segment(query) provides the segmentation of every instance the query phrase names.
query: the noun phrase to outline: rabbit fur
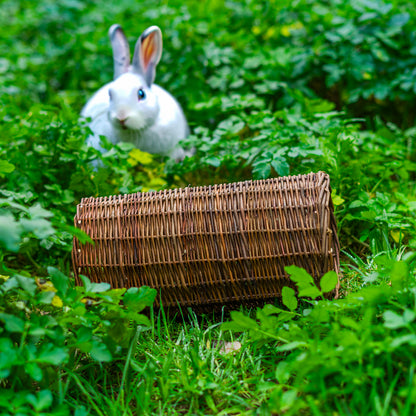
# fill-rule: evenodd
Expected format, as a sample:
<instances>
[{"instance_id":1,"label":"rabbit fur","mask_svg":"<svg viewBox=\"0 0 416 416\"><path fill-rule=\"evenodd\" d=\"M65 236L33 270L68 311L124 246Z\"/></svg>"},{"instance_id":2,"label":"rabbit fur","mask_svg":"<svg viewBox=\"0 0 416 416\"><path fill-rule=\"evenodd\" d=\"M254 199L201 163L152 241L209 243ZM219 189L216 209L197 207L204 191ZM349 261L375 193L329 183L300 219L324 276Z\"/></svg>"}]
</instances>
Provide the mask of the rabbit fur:
<instances>
[{"instance_id":1,"label":"rabbit fur","mask_svg":"<svg viewBox=\"0 0 416 416\"><path fill-rule=\"evenodd\" d=\"M93 133L87 140L88 144L103 152L104 150L100 145L100 135L106 136L114 144L121 142L130 142L144 152L170 156L178 161L184 158L186 152L176 144L190 133L185 116L179 104L172 95L159 86L153 83L155 76L155 70L162 53L162 37L161 30L156 26L152 26L145 30L139 38L136 44L131 65L129 47L127 40L121 27L116 24L109 29L109 35L113 50L114 66L114 80L100 88L86 104L81 113L82 118L89 119L89 126Z\"/></svg>"}]
</instances>

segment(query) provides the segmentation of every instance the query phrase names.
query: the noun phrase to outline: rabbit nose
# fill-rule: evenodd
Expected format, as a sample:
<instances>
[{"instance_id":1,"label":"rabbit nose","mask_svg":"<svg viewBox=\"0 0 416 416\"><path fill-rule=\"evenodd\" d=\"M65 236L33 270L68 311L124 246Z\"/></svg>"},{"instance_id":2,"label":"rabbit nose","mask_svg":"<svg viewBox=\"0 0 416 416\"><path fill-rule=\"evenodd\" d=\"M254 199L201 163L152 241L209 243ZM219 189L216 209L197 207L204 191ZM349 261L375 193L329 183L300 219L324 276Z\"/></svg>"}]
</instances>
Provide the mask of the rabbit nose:
<instances>
[{"instance_id":1,"label":"rabbit nose","mask_svg":"<svg viewBox=\"0 0 416 416\"><path fill-rule=\"evenodd\" d=\"M119 124L125 124L126 121L128 117L126 113L123 111L124 112L119 112L119 113L115 115L116 119L121 123Z\"/></svg>"}]
</instances>

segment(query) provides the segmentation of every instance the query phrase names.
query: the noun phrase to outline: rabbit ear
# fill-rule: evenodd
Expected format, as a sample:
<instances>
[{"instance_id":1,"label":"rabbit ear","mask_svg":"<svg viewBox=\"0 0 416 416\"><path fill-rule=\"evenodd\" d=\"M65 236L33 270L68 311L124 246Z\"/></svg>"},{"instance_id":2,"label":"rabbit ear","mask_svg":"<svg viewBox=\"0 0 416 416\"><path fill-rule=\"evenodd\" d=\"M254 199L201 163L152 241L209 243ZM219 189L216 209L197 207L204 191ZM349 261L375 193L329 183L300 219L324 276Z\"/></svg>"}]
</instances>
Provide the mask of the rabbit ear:
<instances>
[{"instance_id":1,"label":"rabbit ear","mask_svg":"<svg viewBox=\"0 0 416 416\"><path fill-rule=\"evenodd\" d=\"M114 80L122 74L128 71L130 63L130 52L128 42L124 33L120 25L115 24L110 27L109 31L109 35L113 51L114 69Z\"/></svg>"},{"instance_id":2,"label":"rabbit ear","mask_svg":"<svg viewBox=\"0 0 416 416\"><path fill-rule=\"evenodd\" d=\"M156 66L160 60L162 52L162 33L158 26L151 26L142 33L136 44L134 52L132 66L133 70L144 76L145 79L149 87L153 83L155 76L155 72Z\"/></svg>"}]
</instances>

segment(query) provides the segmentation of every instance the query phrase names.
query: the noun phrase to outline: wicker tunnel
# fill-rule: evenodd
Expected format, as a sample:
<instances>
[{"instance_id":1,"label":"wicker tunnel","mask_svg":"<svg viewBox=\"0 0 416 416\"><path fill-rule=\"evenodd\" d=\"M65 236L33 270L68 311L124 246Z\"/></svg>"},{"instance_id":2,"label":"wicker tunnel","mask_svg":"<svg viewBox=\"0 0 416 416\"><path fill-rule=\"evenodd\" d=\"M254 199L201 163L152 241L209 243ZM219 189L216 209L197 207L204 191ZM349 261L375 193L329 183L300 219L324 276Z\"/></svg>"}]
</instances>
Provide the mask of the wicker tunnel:
<instances>
[{"instance_id":1,"label":"wicker tunnel","mask_svg":"<svg viewBox=\"0 0 416 416\"><path fill-rule=\"evenodd\" d=\"M96 244L82 244L74 238L73 265L78 284L80 274L87 275L93 282L108 282L114 287L148 286L160 289L163 306L184 306L216 308L224 305L261 303L279 296L284 285L292 285L284 270L285 266L294 264L304 268L317 280L330 269L339 272L339 248L328 174L321 172L311 174L237 183L95 198L84 198L78 206L74 224L87 233Z\"/></svg>"}]
</instances>

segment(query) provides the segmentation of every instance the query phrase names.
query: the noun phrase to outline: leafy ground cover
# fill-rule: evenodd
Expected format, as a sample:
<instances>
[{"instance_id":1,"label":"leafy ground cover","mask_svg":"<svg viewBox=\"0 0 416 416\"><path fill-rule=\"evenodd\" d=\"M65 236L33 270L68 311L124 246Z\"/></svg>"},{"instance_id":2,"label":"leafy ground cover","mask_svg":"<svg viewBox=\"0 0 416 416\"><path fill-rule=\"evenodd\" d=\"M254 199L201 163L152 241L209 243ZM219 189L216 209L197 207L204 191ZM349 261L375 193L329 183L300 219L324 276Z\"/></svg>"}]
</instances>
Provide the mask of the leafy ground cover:
<instances>
[{"instance_id":1,"label":"leafy ground cover","mask_svg":"<svg viewBox=\"0 0 416 416\"><path fill-rule=\"evenodd\" d=\"M174 414L413 415L416 409L416 287L415 282L416 216L415 98L416 94L416 6L409 0L208 1L134 2L125 0L112 4L77 0L4 1L0 10L0 184L0 415ZM287 288L280 303L251 311L237 311L228 316L168 316L151 308L156 292L148 288L117 290L85 279L83 287L74 287L69 261L73 235L86 239L71 226L79 198L185 185L199 185L324 170L330 174L343 260L340 299L328 302L304 271L292 268L287 271L299 288L299 299ZM158 23L164 34L164 50L156 81L175 95L183 106L193 131L185 144L196 147L197 154L178 165L143 153L126 144L103 144L110 151L103 156L84 145L88 132L77 117L89 95L113 76L107 29L114 21L122 24L132 44L145 27ZM334 276L327 275L320 286L322 291L330 290ZM103 167L94 172L90 160L100 157Z\"/></svg>"}]
</instances>

